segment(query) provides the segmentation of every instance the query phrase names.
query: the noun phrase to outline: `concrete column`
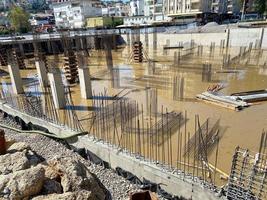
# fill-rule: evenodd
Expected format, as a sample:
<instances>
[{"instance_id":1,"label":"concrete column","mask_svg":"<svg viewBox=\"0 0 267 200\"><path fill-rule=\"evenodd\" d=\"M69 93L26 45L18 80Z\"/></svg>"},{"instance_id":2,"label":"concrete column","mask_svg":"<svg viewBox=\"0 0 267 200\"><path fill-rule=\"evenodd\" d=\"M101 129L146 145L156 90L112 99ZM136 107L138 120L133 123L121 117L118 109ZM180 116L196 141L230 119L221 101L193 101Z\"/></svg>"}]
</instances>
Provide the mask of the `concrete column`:
<instances>
[{"instance_id":1,"label":"concrete column","mask_svg":"<svg viewBox=\"0 0 267 200\"><path fill-rule=\"evenodd\" d=\"M18 65L14 64L8 64L8 68L11 80L13 91L16 94L20 94L24 93L23 87L23 83L21 78L19 69Z\"/></svg>"},{"instance_id":2,"label":"concrete column","mask_svg":"<svg viewBox=\"0 0 267 200\"><path fill-rule=\"evenodd\" d=\"M55 107L55 108L60 109L64 108L66 103L65 100L64 90L64 86L62 81L61 74L60 72L51 72L53 73L48 73L48 78L50 83L52 94L53 99Z\"/></svg>"},{"instance_id":3,"label":"concrete column","mask_svg":"<svg viewBox=\"0 0 267 200\"><path fill-rule=\"evenodd\" d=\"M127 42L126 40L128 46L130 46L131 41L130 40L130 35L128 31L126 33Z\"/></svg>"},{"instance_id":4,"label":"concrete column","mask_svg":"<svg viewBox=\"0 0 267 200\"><path fill-rule=\"evenodd\" d=\"M36 60L35 63L37 71L40 84L43 87L45 87L49 85L48 80L47 73L44 61L40 60Z\"/></svg>"},{"instance_id":5,"label":"concrete column","mask_svg":"<svg viewBox=\"0 0 267 200\"><path fill-rule=\"evenodd\" d=\"M182 100L184 97L184 77L182 77L174 76L173 81L173 100Z\"/></svg>"},{"instance_id":6,"label":"concrete column","mask_svg":"<svg viewBox=\"0 0 267 200\"><path fill-rule=\"evenodd\" d=\"M158 111L158 96L157 89L153 88L147 88L146 91L146 104L147 116L152 115L156 115Z\"/></svg>"},{"instance_id":7,"label":"concrete column","mask_svg":"<svg viewBox=\"0 0 267 200\"><path fill-rule=\"evenodd\" d=\"M156 27L154 27L153 34L153 49L154 51L157 50L157 32L155 31L157 31Z\"/></svg>"},{"instance_id":8,"label":"concrete column","mask_svg":"<svg viewBox=\"0 0 267 200\"><path fill-rule=\"evenodd\" d=\"M263 48L262 47L262 45L264 34L264 27L263 29L262 27L260 36L259 41L259 49Z\"/></svg>"},{"instance_id":9,"label":"concrete column","mask_svg":"<svg viewBox=\"0 0 267 200\"><path fill-rule=\"evenodd\" d=\"M230 40L230 29L227 29L226 32L226 48L229 48Z\"/></svg>"},{"instance_id":10,"label":"concrete column","mask_svg":"<svg viewBox=\"0 0 267 200\"><path fill-rule=\"evenodd\" d=\"M22 56L24 57L25 53L24 55L24 51L23 44L21 43L19 43L19 50Z\"/></svg>"},{"instance_id":11,"label":"concrete column","mask_svg":"<svg viewBox=\"0 0 267 200\"><path fill-rule=\"evenodd\" d=\"M85 99L93 98L92 97L92 88L90 74L89 69L88 67L84 67L82 68L78 68L79 79L80 83L81 97Z\"/></svg>"},{"instance_id":12,"label":"concrete column","mask_svg":"<svg viewBox=\"0 0 267 200\"><path fill-rule=\"evenodd\" d=\"M112 76L111 80L111 84L112 88L118 88L116 89L120 88L120 73L119 69L115 69L111 70L111 76Z\"/></svg>"}]
</instances>

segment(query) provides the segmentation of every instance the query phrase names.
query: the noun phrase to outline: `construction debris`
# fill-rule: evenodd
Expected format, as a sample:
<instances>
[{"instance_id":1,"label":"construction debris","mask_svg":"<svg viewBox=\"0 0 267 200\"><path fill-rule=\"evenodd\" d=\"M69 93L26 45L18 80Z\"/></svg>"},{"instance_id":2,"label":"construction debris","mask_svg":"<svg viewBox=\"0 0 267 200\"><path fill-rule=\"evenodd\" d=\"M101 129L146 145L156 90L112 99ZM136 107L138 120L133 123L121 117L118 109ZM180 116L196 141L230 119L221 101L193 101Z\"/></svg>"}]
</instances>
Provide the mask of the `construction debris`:
<instances>
[{"instance_id":1,"label":"construction debris","mask_svg":"<svg viewBox=\"0 0 267 200\"><path fill-rule=\"evenodd\" d=\"M204 92L204 93L197 95L196 98L205 102L220 106L226 108L237 111L244 109L244 108L249 106L249 104L235 97L231 96L219 95L221 94L210 92Z\"/></svg>"},{"instance_id":2,"label":"construction debris","mask_svg":"<svg viewBox=\"0 0 267 200\"><path fill-rule=\"evenodd\" d=\"M253 103L261 101L266 101L267 99L267 90L260 90L250 91L246 92L234 93L229 96L223 95L217 92L224 88L224 86L217 84L219 85L210 86L208 87L207 92L203 92L203 93L196 96L197 99L216 105L230 109L238 111L243 109L253 104L250 103Z\"/></svg>"},{"instance_id":3,"label":"construction debris","mask_svg":"<svg viewBox=\"0 0 267 200\"><path fill-rule=\"evenodd\" d=\"M231 94L231 96L238 97L236 98L245 102L250 103L261 101L266 101L267 99L267 89L263 90L259 90L243 92Z\"/></svg>"}]
</instances>

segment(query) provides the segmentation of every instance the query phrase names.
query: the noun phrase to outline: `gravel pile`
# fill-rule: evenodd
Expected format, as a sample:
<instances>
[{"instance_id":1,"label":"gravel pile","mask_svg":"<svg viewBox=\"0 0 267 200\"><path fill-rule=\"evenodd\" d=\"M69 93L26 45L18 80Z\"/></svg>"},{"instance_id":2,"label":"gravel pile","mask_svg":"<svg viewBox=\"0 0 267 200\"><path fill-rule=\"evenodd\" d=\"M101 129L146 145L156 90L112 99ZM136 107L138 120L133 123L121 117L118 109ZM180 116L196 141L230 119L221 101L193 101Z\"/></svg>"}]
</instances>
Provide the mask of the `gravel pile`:
<instances>
[{"instance_id":1,"label":"gravel pile","mask_svg":"<svg viewBox=\"0 0 267 200\"><path fill-rule=\"evenodd\" d=\"M131 192L140 191L138 185L133 184L127 180L122 177L118 175L111 169L107 169L99 165L97 165L89 161L84 159L78 154L72 150L68 149L65 145L60 142L56 141L52 139L41 135L17 133L9 129L5 130L7 140L15 140L20 142L24 142L30 145L31 149L44 158L44 159L49 160L57 156L71 156L76 159L83 163L90 171L90 172L94 173L97 177L102 183L109 191L113 199L120 200L128 199ZM14 127L19 128L19 125L11 118L4 118L0 114L0 123L5 124L11 125ZM165 198L159 197L160 200Z\"/></svg>"}]
</instances>

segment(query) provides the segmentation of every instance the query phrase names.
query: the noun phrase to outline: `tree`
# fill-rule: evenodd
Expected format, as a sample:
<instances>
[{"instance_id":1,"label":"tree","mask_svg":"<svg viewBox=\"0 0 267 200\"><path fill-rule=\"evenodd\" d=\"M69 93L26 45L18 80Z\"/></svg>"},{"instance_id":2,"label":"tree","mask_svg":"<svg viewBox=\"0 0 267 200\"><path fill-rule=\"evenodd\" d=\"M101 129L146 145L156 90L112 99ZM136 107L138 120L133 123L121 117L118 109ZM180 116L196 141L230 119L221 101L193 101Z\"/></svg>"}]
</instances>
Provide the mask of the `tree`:
<instances>
[{"instance_id":1,"label":"tree","mask_svg":"<svg viewBox=\"0 0 267 200\"><path fill-rule=\"evenodd\" d=\"M27 33L30 29L29 17L30 17L29 13L28 13L20 7L19 6L16 6L12 7L8 15L8 17L10 21L11 26L16 32L23 33Z\"/></svg>"},{"instance_id":2,"label":"tree","mask_svg":"<svg viewBox=\"0 0 267 200\"><path fill-rule=\"evenodd\" d=\"M266 10L266 0L255 0L254 6L255 4L255 10L258 14L263 15Z\"/></svg>"}]
</instances>

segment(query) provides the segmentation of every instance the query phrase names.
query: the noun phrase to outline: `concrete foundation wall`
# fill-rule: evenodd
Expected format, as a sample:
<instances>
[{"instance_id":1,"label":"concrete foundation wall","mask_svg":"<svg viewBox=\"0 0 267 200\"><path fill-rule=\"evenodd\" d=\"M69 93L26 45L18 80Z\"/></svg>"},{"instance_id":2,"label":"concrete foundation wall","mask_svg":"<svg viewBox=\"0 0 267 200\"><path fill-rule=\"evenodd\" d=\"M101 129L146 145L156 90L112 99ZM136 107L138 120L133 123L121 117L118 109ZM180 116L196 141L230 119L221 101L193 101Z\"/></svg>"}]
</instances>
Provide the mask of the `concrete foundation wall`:
<instances>
[{"instance_id":1,"label":"concrete foundation wall","mask_svg":"<svg viewBox=\"0 0 267 200\"><path fill-rule=\"evenodd\" d=\"M78 148L83 148L87 149L102 159L110 164L111 168L116 169L114 168L119 167L134 174L141 180L144 178L156 183L161 184L161 187L166 191L174 195L182 196L189 199L190 198L197 200L209 200L222 199L215 196L216 194L207 189L205 189L198 183L192 184L192 180L189 176L184 178L183 174L177 174L164 170L156 165L143 160L144 159L139 159L129 155L109 145L100 142L94 141L92 137L86 136L79 136L78 138L68 139L68 143Z\"/></svg>"},{"instance_id":2,"label":"concrete foundation wall","mask_svg":"<svg viewBox=\"0 0 267 200\"><path fill-rule=\"evenodd\" d=\"M19 111L11 107L4 102L0 102L0 110L14 117L18 117L23 120L26 124L31 123L38 126L46 128L49 132L54 134L55 136L59 138L63 138L72 137L77 135L80 134L75 131L69 130L69 129L51 122L47 121L47 120L34 117L27 114Z\"/></svg>"},{"instance_id":3,"label":"concrete foundation wall","mask_svg":"<svg viewBox=\"0 0 267 200\"><path fill-rule=\"evenodd\" d=\"M262 44L262 48L267 49L267 28L265 28L264 31L263 39Z\"/></svg>"},{"instance_id":4,"label":"concrete foundation wall","mask_svg":"<svg viewBox=\"0 0 267 200\"><path fill-rule=\"evenodd\" d=\"M158 33L157 36L157 42L158 48L162 48L166 43L166 40L170 40L170 45L175 45L179 43L180 42L190 42L192 39L196 43L200 45L209 45L212 43L210 42L215 42L215 45L219 46L221 42L221 40L225 40L225 44L226 44L227 38L227 32L223 32L225 33L202 33L180 34L174 34ZM229 42L229 46L237 47L240 46L248 46L250 42L253 42L253 46L257 42L255 41L260 40L261 36L262 28L240 28L238 29L230 29ZM266 27L264 33L263 37L262 46L263 49L267 49L267 28ZM153 42L153 34L149 34L148 39L149 37L149 46L152 50ZM140 34L140 38L144 45L145 43L145 34ZM127 42L127 36L126 34L122 34L123 39Z\"/></svg>"},{"instance_id":5,"label":"concrete foundation wall","mask_svg":"<svg viewBox=\"0 0 267 200\"><path fill-rule=\"evenodd\" d=\"M255 29L234 29L230 30L230 43L229 41L230 46L249 46L249 43L252 42L253 42L253 45L255 45L255 42L260 39L261 33L261 29L257 29L259 28Z\"/></svg>"}]
</instances>

